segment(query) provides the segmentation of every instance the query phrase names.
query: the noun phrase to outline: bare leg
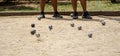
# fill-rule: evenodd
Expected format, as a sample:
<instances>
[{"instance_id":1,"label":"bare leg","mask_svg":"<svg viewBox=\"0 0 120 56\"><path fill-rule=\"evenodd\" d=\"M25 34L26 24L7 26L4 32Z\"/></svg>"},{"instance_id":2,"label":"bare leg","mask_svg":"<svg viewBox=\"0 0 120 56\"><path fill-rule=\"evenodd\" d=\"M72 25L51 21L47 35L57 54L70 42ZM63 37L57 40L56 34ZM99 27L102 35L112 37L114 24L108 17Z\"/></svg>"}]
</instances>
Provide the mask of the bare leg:
<instances>
[{"instance_id":1,"label":"bare leg","mask_svg":"<svg viewBox=\"0 0 120 56\"><path fill-rule=\"evenodd\" d=\"M58 13L57 8L57 0L51 0L54 11L54 13L53 17L58 18L62 18L62 16ZM40 4L41 12L39 18L38 16L39 21L41 18L45 18L44 13L45 1L46 0L40 0Z\"/></svg>"},{"instance_id":2,"label":"bare leg","mask_svg":"<svg viewBox=\"0 0 120 56\"><path fill-rule=\"evenodd\" d=\"M86 0L80 0L83 10L83 12L84 12L88 11L86 9Z\"/></svg>"},{"instance_id":3,"label":"bare leg","mask_svg":"<svg viewBox=\"0 0 120 56\"><path fill-rule=\"evenodd\" d=\"M77 12L77 0L71 0L74 12Z\"/></svg>"},{"instance_id":4,"label":"bare leg","mask_svg":"<svg viewBox=\"0 0 120 56\"><path fill-rule=\"evenodd\" d=\"M55 12L57 12L57 0L51 0L54 11Z\"/></svg>"},{"instance_id":5,"label":"bare leg","mask_svg":"<svg viewBox=\"0 0 120 56\"><path fill-rule=\"evenodd\" d=\"M51 0L54 11L53 17L58 18L64 18L58 13L57 8L57 0Z\"/></svg>"},{"instance_id":6,"label":"bare leg","mask_svg":"<svg viewBox=\"0 0 120 56\"><path fill-rule=\"evenodd\" d=\"M73 19L78 19L77 7L77 0L71 0L73 8L73 12L74 11L71 15L72 18L73 16Z\"/></svg>"},{"instance_id":7,"label":"bare leg","mask_svg":"<svg viewBox=\"0 0 120 56\"><path fill-rule=\"evenodd\" d=\"M92 18L87 11L86 3L87 5L86 0L80 0L83 10L82 18L88 19L92 19Z\"/></svg>"},{"instance_id":8,"label":"bare leg","mask_svg":"<svg viewBox=\"0 0 120 56\"><path fill-rule=\"evenodd\" d=\"M86 6L86 0L80 0L82 8L83 8L83 11L82 18L91 19L93 18L88 14ZM77 6L77 0L71 0L74 12L71 16L74 18L72 19L78 19Z\"/></svg>"},{"instance_id":9,"label":"bare leg","mask_svg":"<svg viewBox=\"0 0 120 56\"><path fill-rule=\"evenodd\" d=\"M38 19L39 21L41 18L45 18L44 13L45 1L46 0L40 0L40 7L41 11L39 16Z\"/></svg>"},{"instance_id":10,"label":"bare leg","mask_svg":"<svg viewBox=\"0 0 120 56\"><path fill-rule=\"evenodd\" d=\"M45 2L45 0L40 0L40 6L41 12L44 12Z\"/></svg>"}]
</instances>

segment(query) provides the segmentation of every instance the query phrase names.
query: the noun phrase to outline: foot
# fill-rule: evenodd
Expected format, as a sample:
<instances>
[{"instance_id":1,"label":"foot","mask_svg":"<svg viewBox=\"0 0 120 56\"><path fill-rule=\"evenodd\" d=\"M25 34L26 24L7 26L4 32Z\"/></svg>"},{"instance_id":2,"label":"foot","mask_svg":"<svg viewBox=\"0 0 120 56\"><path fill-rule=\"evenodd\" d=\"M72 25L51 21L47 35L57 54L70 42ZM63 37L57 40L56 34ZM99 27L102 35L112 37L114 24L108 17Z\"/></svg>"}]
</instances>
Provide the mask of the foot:
<instances>
[{"instance_id":1,"label":"foot","mask_svg":"<svg viewBox=\"0 0 120 56\"><path fill-rule=\"evenodd\" d=\"M92 19L92 18L89 14L88 12L85 12L82 14L82 18L85 19Z\"/></svg>"},{"instance_id":2,"label":"foot","mask_svg":"<svg viewBox=\"0 0 120 56\"><path fill-rule=\"evenodd\" d=\"M63 16L61 16L58 12L54 12L54 13L53 17L56 18L63 18Z\"/></svg>"},{"instance_id":3,"label":"foot","mask_svg":"<svg viewBox=\"0 0 120 56\"><path fill-rule=\"evenodd\" d=\"M39 16L38 17L39 20L43 18L45 18L44 13L45 12L41 12Z\"/></svg>"},{"instance_id":4,"label":"foot","mask_svg":"<svg viewBox=\"0 0 120 56\"><path fill-rule=\"evenodd\" d=\"M73 17L73 19L78 19L78 12L75 12L71 14L71 17Z\"/></svg>"}]
</instances>

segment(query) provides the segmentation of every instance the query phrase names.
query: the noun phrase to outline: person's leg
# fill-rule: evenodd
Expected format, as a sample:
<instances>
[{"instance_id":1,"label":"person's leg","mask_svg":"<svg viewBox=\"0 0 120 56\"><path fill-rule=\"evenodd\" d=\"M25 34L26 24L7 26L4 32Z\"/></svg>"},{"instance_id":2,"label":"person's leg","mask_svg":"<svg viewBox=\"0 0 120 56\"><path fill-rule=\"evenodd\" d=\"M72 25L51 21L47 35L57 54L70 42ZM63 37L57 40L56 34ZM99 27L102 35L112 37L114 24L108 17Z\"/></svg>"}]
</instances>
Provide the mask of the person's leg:
<instances>
[{"instance_id":1,"label":"person's leg","mask_svg":"<svg viewBox=\"0 0 120 56\"><path fill-rule=\"evenodd\" d=\"M83 8L83 12L84 12L88 11L86 9L86 0L80 0L82 8Z\"/></svg>"},{"instance_id":2,"label":"person's leg","mask_svg":"<svg viewBox=\"0 0 120 56\"><path fill-rule=\"evenodd\" d=\"M87 5L86 0L80 0L83 10L82 18L88 19L92 19L92 18L87 11L86 3Z\"/></svg>"},{"instance_id":3,"label":"person's leg","mask_svg":"<svg viewBox=\"0 0 120 56\"><path fill-rule=\"evenodd\" d=\"M57 0L51 0L54 11L55 12L57 12Z\"/></svg>"},{"instance_id":4,"label":"person's leg","mask_svg":"<svg viewBox=\"0 0 120 56\"><path fill-rule=\"evenodd\" d=\"M77 0L71 0L71 1L73 8L74 12L77 12Z\"/></svg>"},{"instance_id":5,"label":"person's leg","mask_svg":"<svg viewBox=\"0 0 120 56\"><path fill-rule=\"evenodd\" d=\"M45 1L46 0L40 0L40 10L41 8L40 17L39 15L38 19L42 18L45 18L44 13Z\"/></svg>"},{"instance_id":6,"label":"person's leg","mask_svg":"<svg viewBox=\"0 0 120 56\"><path fill-rule=\"evenodd\" d=\"M40 6L41 12L44 12L45 2L45 0L40 0Z\"/></svg>"},{"instance_id":7,"label":"person's leg","mask_svg":"<svg viewBox=\"0 0 120 56\"><path fill-rule=\"evenodd\" d=\"M70 15L74 18L72 19L78 19L77 7L77 0L71 0L72 6L73 6L73 10L74 12Z\"/></svg>"},{"instance_id":8,"label":"person's leg","mask_svg":"<svg viewBox=\"0 0 120 56\"><path fill-rule=\"evenodd\" d=\"M62 17L57 10L57 0L51 0L54 11L54 13L53 17L59 18L63 18Z\"/></svg>"}]
</instances>

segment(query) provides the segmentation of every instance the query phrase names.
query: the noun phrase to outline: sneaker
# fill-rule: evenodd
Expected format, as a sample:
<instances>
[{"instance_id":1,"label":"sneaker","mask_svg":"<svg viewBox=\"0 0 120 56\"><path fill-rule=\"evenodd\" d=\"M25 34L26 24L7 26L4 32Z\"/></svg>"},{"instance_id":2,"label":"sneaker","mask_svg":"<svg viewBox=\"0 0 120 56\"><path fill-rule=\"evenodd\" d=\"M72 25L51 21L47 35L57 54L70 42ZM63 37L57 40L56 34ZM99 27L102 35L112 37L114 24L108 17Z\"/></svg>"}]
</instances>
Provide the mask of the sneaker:
<instances>
[{"instance_id":1,"label":"sneaker","mask_svg":"<svg viewBox=\"0 0 120 56\"><path fill-rule=\"evenodd\" d=\"M89 14L88 12L85 12L82 14L82 18L85 19L92 19L92 18Z\"/></svg>"},{"instance_id":2,"label":"sneaker","mask_svg":"<svg viewBox=\"0 0 120 56\"><path fill-rule=\"evenodd\" d=\"M61 16L58 12L54 12L54 13L53 17L56 18L63 18L63 16Z\"/></svg>"},{"instance_id":3,"label":"sneaker","mask_svg":"<svg viewBox=\"0 0 120 56\"><path fill-rule=\"evenodd\" d=\"M39 16L38 15L38 19L46 18L45 17L44 12L41 12Z\"/></svg>"},{"instance_id":4,"label":"sneaker","mask_svg":"<svg viewBox=\"0 0 120 56\"><path fill-rule=\"evenodd\" d=\"M78 19L78 12L75 12L71 14L71 17L73 17L73 19Z\"/></svg>"}]
</instances>

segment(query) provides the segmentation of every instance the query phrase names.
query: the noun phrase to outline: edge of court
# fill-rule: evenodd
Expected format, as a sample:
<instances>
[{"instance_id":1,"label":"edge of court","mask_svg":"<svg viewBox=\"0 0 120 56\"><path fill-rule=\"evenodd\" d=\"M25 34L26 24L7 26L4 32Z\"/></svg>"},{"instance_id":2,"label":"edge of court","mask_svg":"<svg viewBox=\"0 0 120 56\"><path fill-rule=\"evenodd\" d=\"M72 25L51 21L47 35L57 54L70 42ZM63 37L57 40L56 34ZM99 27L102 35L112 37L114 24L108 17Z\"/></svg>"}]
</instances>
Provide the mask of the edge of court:
<instances>
[{"instance_id":1,"label":"edge of court","mask_svg":"<svg viewBox=\"0 0 120 56\"><path fill-rule=\"evenodd\" d=\"M39 15L41 13L39 12L0 12L0 16L19 16L32 15ZM120 11L89 11L90 15L93 16L101 15L108 16L120 16ZM73 12L72 11L69 11L65 12L60 12L61 15L69 15ZM53 12L45 12L45 14L53 14ZM79 11L79 15L83 14L82 13L82 11Z\"/></svg>"}]
</instances>

